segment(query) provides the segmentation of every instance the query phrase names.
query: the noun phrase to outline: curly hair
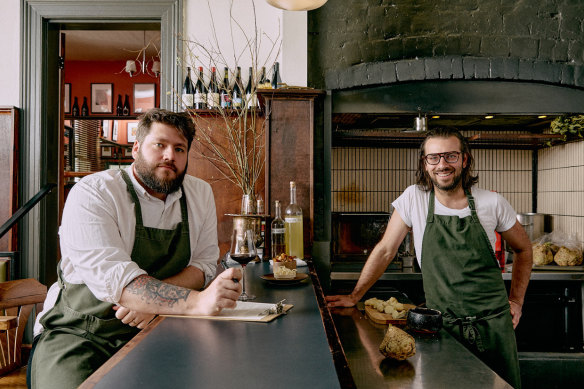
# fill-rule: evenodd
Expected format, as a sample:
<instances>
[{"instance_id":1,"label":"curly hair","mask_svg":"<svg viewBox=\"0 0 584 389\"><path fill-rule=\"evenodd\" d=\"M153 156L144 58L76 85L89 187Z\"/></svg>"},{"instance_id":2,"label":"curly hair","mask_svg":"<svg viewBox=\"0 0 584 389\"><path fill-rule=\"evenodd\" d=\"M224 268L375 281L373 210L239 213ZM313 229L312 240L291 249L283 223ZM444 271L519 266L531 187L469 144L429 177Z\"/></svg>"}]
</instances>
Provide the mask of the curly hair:
<instances>
[{"instance_id":1,"label":"curly hair","mask_svg":"<svg viewBox=\"0 0 584 389\"><path fill-rule=\"evenodd\" d=\"M421 187L422 190L427 191L431 190L433 188L433 184L425 168L425 162L424 158L425 154L425 146L428 140L432 138L444 138L455 137L459 140L462 154L467 156L467 163L466 167L463 167L462 176L462 186L464 190L469 189L478 182L478 175L473 175L474 163L474 159L471 153L470 146L466 138L455 127L436 127L429 131L421 145L419 151L418 168L416 174L416 184Z\"/></svg>"},{"instance_id":2,"label":"curly hair","mask_svg":"<svg viewBox=\"0 0 584 389\"><path fill-rule=\"evenodd\" d=\"M138 142L142 142L150 132L153 123L163 123L174 127L181 135L185 137L188 143L188 148L189 150L195 134L195 126L190 116L186 113L180 113L158 108L154 108L149 110L140 116L136 134L136 139Z\"/></svg>"}]
</instances>

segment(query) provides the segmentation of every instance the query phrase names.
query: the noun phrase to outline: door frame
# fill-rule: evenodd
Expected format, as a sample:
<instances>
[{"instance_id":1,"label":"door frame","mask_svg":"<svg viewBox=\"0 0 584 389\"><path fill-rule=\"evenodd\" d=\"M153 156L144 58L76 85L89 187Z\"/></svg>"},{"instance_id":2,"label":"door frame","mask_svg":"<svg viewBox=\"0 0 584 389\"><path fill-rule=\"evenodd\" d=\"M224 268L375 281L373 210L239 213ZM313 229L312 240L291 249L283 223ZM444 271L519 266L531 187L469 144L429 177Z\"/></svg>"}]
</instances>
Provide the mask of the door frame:
<instances>
[{"instance_id":1,"label":"door frame","mask_svg":"<svg viewBox=\"0 0 584 389\"><path fill-rule=\"evenodd\" d=\"M22 111L20 130L20 169L22 178L19 185L19 198L23 204L38 192L46 183L59 183L59 151L60 133L59 112L60 92L58 86L59 78L57 49L59 26L63 24L130 23L160 23L161 35L161 62L166 82L160 82L160 104L162 108L177 110L178 106L174 91L180 91L183 70L177 65L176 59L182 51L182 30L183 0L134 0L114 1L76 0L21 0L21 76L20 104ZM46 285L55 281L58 258L59 194L58 190L48 196L19 223L20 251L19 278L35 278Z\"/></svg>"}]
</instances>

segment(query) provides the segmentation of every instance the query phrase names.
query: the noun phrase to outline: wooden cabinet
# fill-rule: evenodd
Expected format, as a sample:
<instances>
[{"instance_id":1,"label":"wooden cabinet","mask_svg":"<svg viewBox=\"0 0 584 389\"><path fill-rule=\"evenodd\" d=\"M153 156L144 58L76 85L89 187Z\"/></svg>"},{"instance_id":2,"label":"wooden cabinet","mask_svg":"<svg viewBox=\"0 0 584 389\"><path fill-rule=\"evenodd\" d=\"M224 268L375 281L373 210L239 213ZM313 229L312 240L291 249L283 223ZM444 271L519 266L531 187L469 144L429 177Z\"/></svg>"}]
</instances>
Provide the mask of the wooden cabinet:
<instances>
[{"instance_id":1,"label":"wooden cabinet","mask_svg":"<svg viewBox=\"0 0 584 389\"><path fill-rule=\"evenodd\" d=\"M18 190L18 139L19 117L19 110L14 107L0 107L0 139L3 139L0 143L0 181L3 185L0 185L0 225L4 224L13 214L17 210L18 202L17 194ZM4 252L11 251L16 251L16 228L14 228L0 239L0 251Z\"/></svg>"},{"instance_id":2,"label":"wooden cabinet","mask_svg":"<svg viewBox=\"0 0 584 389\"><path fill-rule=\"evenodd\" d=\"M274 215L274 200L281 200L283 211L290 201L289 184L293 180L297 182L297 200L303 210L304 218L304 232L305 254L311 254L314 219L314 182L313 165L315 122L315 101L324 96L324 92L315 90L280 90L263 90L259 92L260 100L264 102L264 110L256 122L256 127L264 126L265 158L264 171L256 185L256 192L262 195L265 201L266 213ZM240 213L242 192L238 187L220 174L211 162L196 152L196 145L193 144L189 156L188 173L204 180L211 184L214 193L217 211L218 235L221 256L229 250L229 242L233 219L225 214ZM210 111L200 111L194 125L217 126L225 125L223 117ZM266 232L266 239L269 239L269 228Z\"/></svg>"}]
</instances>

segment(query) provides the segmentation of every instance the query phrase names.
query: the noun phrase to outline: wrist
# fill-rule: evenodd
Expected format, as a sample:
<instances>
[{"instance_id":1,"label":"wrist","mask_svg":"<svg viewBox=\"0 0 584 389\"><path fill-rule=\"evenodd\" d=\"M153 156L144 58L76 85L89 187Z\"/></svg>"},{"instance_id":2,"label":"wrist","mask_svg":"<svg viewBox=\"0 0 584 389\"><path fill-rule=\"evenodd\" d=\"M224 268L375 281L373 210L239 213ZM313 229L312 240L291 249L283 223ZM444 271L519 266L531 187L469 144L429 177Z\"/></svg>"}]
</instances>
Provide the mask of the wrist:
<instances>
[{"instance_id":1,"label":"wrist","mask_svg":"<svg viewBox=\"0 0 584 389\"><path fill-rule=\"evenodd\" d=\"M509 298L509 301L514 303L520 307L521 308L523 304L523 302L516 299Z\"/></svg>"}]
</instances>

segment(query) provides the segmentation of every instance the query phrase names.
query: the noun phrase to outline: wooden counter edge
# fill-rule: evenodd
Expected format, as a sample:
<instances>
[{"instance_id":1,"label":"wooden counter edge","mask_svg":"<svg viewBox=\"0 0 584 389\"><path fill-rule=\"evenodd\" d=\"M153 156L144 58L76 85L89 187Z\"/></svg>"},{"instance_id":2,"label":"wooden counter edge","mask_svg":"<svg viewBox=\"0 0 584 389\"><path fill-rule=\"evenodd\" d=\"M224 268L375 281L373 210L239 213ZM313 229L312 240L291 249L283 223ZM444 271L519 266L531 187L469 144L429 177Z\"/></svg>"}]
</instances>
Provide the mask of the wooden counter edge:
<instances>
[{"instance_id":1,"label":"wooden counter edge","mask_svg":"<svg viewBox=\"0 0 584 389\"><path fill-rule=\"evenodd\" d=\"M340 339L335 326L329 309L327 306L323 290L313 263L309 260L307 260L309 270L314 290L317 300L321 317L329 345L330 350L341 387L345 389L354 389L356 386L349 367L347 359L341 344Z\"/></svg>"},{"instance_id":2,"label":"wooden counter edge","mask_svg":"<svg viewBox=\"0 0 584 389\"><path fill-rule=\"evenodd\" d=\"M78 389L84 389L93 388L104 377L110 372L115 365L124 358L155 328L164 320L164 316L158 316L133 338L117 352L105 363L81 384Z\"/></svg>"}]
</instances>

